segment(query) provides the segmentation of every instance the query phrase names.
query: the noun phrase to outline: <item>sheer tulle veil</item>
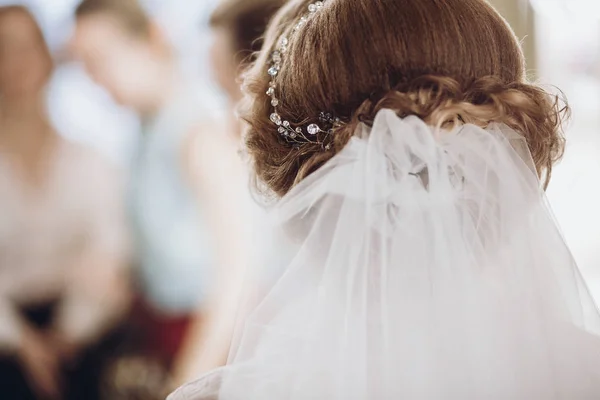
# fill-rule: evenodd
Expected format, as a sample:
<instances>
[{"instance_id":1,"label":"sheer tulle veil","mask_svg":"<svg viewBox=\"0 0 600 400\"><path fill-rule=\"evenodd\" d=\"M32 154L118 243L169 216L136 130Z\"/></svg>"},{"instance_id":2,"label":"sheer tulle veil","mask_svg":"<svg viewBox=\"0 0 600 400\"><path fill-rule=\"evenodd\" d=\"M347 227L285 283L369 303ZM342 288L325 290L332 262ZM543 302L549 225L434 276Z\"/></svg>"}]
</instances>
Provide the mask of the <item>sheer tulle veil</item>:
<instances>
[{"instance_id":1,"label":"sheer tulle veil","mask_svg":"<svg viewBox=\"0 0 600 400\"><path fill-rule=\"evenodd\" d=\"M600 316L549 209L524 137L504 125L492 124L485 129L467 124L446 131L432 127L416 117L399 118L393 111L384 109L378 113L372 127L363 125L342 151L280 200L272 213L273 222L299 245L297 254L269 294L245 321L227 366L175 392L169 399L269 400L506 399L596 399L600 397Z\"/></svg>"}]
</instances>

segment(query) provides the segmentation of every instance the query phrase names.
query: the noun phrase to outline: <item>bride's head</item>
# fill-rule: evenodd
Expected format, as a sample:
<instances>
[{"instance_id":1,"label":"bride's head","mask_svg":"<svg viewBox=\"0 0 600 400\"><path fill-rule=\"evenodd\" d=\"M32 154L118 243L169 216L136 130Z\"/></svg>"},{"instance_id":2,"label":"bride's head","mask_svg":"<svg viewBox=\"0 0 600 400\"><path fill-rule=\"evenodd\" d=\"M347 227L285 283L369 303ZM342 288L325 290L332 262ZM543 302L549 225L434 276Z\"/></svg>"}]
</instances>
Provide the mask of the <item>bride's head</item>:
<instances>
[{"instance_id":1,"label":"bride's head","mask_svg":"<svg viewBox=\"0 0 600 400\"><path fill-rule=\"evenodd\" d=\"M485 126L491 122L505 123L526 137L538 171L548 179L554 162L562 155L564 142L560 129L561 118L567 107L560 109L558 100L526 81L524 57L518 40L508 25L485 0L328 0L322 1L292 0L276 16L267 33L262 53L246 74L245 87L248 102L242 117L248 122L247 143L258 178L279 195L284 195L297 183L320 167L344 147L360 123L370 123L381 108L393 109L401 116L416 115L430 124L469 123ZM271 77L267 71L274 65L273 52L280 49L282 36L289 40L276 75ZM323 111L341 119L341 124L322 122L318 118ZM291 130L282 129L271 120L274 112L284 121L289 121ZM316 124L325 131L313 136L307 132L310 124ZM290 132L299 128L298 139L290 140ZM266 94L271 84L275 86L270 97ZM301 139L302 134L308 138L308 143Z\"/></svg>"}]
</instances>

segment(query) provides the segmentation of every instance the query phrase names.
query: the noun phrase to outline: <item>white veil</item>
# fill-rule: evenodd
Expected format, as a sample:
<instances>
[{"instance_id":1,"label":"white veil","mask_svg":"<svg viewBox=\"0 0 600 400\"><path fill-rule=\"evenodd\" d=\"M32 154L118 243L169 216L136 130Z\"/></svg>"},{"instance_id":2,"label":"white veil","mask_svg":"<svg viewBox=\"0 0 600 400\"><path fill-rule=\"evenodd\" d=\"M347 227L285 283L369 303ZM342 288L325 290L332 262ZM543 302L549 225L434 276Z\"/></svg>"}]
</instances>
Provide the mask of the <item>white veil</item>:
<instances>
[{"instance_id":1,"label":"white veil","mask_svg":"<svg viewBox=\"0 0 600 400\"><path fill-rule=\"evenodd\" d=\"M598 399L600 395L600 342L595 335L600 329L600 316L547 205L524 138L504 125L493 125L484 130L471 124L448 132L434 129L416 117L401 119L388 109L378 113L372 128L363 125L341 153L291 191L277 206L272 216L280 227L301 244L298 253L270 294L249 317L228 365L177 391L169 400L285 400L492 399L505 400Z\"/></svg>"}]
</instances>

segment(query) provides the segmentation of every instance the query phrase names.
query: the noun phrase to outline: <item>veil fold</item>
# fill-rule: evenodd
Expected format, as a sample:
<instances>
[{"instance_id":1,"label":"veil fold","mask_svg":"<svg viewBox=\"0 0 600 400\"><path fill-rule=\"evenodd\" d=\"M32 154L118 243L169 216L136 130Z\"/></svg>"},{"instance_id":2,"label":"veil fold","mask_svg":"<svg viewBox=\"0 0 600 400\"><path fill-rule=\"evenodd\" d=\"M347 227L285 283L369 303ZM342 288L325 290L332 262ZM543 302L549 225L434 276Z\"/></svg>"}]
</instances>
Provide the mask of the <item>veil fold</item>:
<instances>
[{"instance_id":1,"label":"veil fold","mask_svg":"<svg viewBox=\"0 0 600 400\"><path fill-rule=\"evenodd\" d=\"M549 209L524 137L504 125L492 124L486 129L467 124L448 131L434 129L415 116L401 119L391 110L381 110L372 127L362 126L341 153L283 197L271 214L274 223L298 244L297 254L271 292L244 322L240 338L233 348L228 365L175 392L168 400L276 400L499 399L506 400L597 399L600 395L600 315Z\"/></svg>"}]
</instances>

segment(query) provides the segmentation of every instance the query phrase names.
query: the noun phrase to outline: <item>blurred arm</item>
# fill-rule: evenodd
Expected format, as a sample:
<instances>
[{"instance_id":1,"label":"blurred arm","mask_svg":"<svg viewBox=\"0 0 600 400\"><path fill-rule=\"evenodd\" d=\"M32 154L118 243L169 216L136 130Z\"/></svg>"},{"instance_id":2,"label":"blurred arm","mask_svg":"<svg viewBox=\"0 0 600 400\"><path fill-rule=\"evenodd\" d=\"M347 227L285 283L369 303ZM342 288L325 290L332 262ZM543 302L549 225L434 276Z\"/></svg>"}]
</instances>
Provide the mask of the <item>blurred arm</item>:
<instances>
[{"instance_id":1,"label":"blurred arm","mask_svg":"<svg viewBox=\"0 0 600 400\"><path fill-rule=\"evenodd\" d=\"M247 205L249 201L247 177L243 164L238 154L235 142L220 129L206 126L192 132L189 136L184 150L184 162L192 185L205 208L205 212L216 246L215 282L210 289L210 295L207 302L201 307L184 344L175 367L175 383L180 384L212 369L221 366L226 359L234 329L245 274L250 257L250 235L251 223Z\"/></svg>"},{"instance_id":2,"label":"blurred arm","mask_svg":"<svg viewBox=\"0 0 600 400\"><path fill-rule=\"evenodd\" d=\"M58 311L55 327L55 334L64 342L78 348L92 343L98 339L118 321L128 309L130 298L127 264L127 245L122 191L116 172L103 162L98 162L85 178L90 184L85 186L88 192L81 193L82 202L86 200L83 231L85 236L83 246L74 262L66 294Z\"/></svg>"}]
</instances>

